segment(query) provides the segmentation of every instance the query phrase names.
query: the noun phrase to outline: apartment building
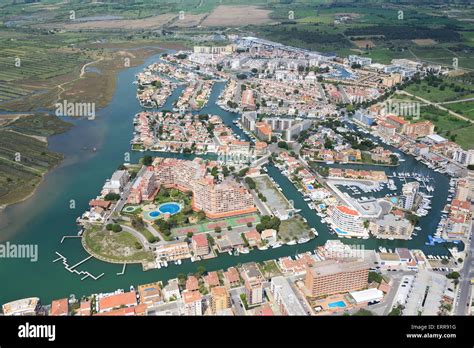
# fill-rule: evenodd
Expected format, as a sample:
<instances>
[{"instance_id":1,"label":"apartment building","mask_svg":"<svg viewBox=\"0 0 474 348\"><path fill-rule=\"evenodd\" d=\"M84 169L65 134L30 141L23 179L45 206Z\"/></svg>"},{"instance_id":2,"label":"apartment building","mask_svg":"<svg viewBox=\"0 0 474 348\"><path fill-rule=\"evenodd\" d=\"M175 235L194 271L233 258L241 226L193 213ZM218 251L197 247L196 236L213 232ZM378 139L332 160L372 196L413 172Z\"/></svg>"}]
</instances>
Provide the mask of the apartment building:
<instances>
[{"instance_id":1,"label":"apartment building","mask_svg":"<svg viewBox=\"0 0 474 348\"><path fill-rule=\"evenodd\" d=\"M202 297L199 291L184 291L182 294L183 301L184 307L184 314L190 316L201 316L202 314Z\"/></svg>"},{"instance_id":2,"label":"apartment building","mask_svg":"<svg viewBox=\"0 0 474 348\"><path fill-rule=\"evenodd\" d=\"M211 303L212 313L216 314L228 308L230 308L230 297L228 292L225 287L221 286L219 286L211 288Z\"/></svg>"},{"instance_id":3,"label":"apartment building","mask_svg":"<svg viewBox=\"0 0 474 348\"><path fill-rule=\"evenodd\" d=\"M364 289L368 284L368 274L370 266L364 261L349 261L345 262L334 260L326 260L317 263L311 267L307 268L305 283L305 287L311 297L316 297Z\"/></svg>"},{"instance_id":4,"label":"apartment building","mask_svg":"<svg viewBox=\"0 0 474 348\"><path fill-rule=\"evenodd\" d=\"M190 250L187 242L177 242L176 243L172 243L158 246L155 251L156 256L157 260L162 260L174 261L191 257Z\"/></svg>"}]
</instances>

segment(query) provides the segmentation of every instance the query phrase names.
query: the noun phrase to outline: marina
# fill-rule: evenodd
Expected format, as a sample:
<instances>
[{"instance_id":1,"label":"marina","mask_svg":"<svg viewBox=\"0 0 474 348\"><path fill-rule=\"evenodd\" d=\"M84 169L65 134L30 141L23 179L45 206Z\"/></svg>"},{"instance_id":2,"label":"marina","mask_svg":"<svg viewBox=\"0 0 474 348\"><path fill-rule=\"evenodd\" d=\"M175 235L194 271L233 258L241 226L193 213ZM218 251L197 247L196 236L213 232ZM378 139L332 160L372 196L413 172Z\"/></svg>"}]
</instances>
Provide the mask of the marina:
<instances>
[{"instance_id":1,"label":"marina","mask_svg":"<svg viewBox=\"0 0 474 348\"><path fill-rule=\"evenodd\" d=\"M3 302L36 295L47 302L70 293L80 295L110 291L131 285L175 278L178 274L195 272L197 267L202 266L208 271L223 269L241 263L253 261L259 262L295 254L296 249L301 253L314 250L317 245L323 245L327 239L335 239L334 233L322 220L325 216L318 216L294 185L272 164L265 168L288 200L293 202L296 210L318 234L317 238L307 241L291 241L284 245L278 243L264 250L258 250L247 253L241 251L238 255L222 254L215 258L206 260L186 260L179 264L160 264L160 269L144 272L139 265L129 265L125 275L125 265L109 264L90 257L82 247L78 238L66 238L58 243L65 231L76 231L77 227L75 222L79 212L86 208L90 199L102 185L112 169L123 163L124 154L130 153L130 162L134 163L147 152L130 152L129 136L133 133L133 116L141 110L135 98L136 86L132 84L136 74L156 60L158 56L148 58L143 65L122 71L117 76L117 89L112 101L106 108L99 110L95 120L71 119L76 126L65 134L52 137L49 142L51 150L63 153L66 158L64 163L47 175L34 196L29 200L6 208L0 222L3 233L1 239L19 243L25 240L38 244L41 256L36 264L20 263L8 259L0 264L0 273L9 279L10 287L2 289L1 296ZM396 179L393 167L357 165L357 168L377 170L383 168L397 186L406 180L421 177L431 179L424 185L433 186L433 192L426 189L426 193L438 198L432 201L428 215L420 217L419 230L412 240L407 241L366 239L342 239L346 244L362 244L367 249L407 247L421 249L431 255L444 255L448 253L445 242L428 245L428 231L436 231L449 193L449 177L418 162L412 157L391 148L404 159L396 169ZM216 103L225 86L225 82L215 82L207 105L199 112L219 115L227 126L242 139L249 140L250 136L233 122L239 115L219 108ZM148 153L157 156L193 159L195 155L162 153ZM382 197L395 192L385 185L381 190L369 192L376 197ZM173 101L181 92L179 86L162 107L170 109ZM87 261L88 271L78 271L74 268ZM34 286L41 283L57 284L50 288ZM400 177L400 173L417 173L409 178L405 176ZM76 209L70 209L69 203L73 198ZM69 277L70 273L80 274L83 278ZM68 266L68 260L77 260L74 266ZM94 152L82 150L92 146L96 148ZM54 250L61 245L61 254ZM200 157L215 158L206 154ZM330 164L332 168L341 164ZM81 281L90 279L95 282ZM346 163L345 168L352 166Z\"/></svg>"}]
</instances>

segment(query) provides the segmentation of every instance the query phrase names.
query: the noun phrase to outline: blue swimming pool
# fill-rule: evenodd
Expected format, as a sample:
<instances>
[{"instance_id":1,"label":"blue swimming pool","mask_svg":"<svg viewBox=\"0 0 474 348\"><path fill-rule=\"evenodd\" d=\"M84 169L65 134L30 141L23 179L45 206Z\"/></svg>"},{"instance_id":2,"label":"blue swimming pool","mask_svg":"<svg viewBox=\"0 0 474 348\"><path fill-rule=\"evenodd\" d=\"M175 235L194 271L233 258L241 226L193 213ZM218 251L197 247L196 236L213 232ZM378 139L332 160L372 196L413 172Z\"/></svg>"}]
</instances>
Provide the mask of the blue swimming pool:
<instances>
[{"instance_id":1,"label":"blue swimming pool","mask_svg":"<svg viewBox=\"0 0 474 348\"><path fill-rule=\"evenodd\" d=\"M345 302L341 300L342 301L333 302L328 304L328 307L331 308L342 308L346 307L346 306Z\"/></svg>"},{"instance_id":2,"label":"blue swimming pool","mask_svg":"<svg viewBox=\"0 0 474 348\"><path fill-rule=\"evenodd\" d=\"M307 189L309 190L313 190L314 188L314 186L312 185L307 185Z\"/></svg>"},{"instance_id":3,"label":"blue swimming pool","mask_svg":"<svg viewBox=\"0 0 474 348\"><path fill-rule=\"evenodd\" d=\"M153 218L155 218L159 216L160 214L160 212L156 211L152 211L151 213L150 211L148 215Z\"/></svg>"},{"instance_id":4,"label":"blue swimming pool","mask_svg":"<svg viewBox=\"0 0 474 348\"><path fill-rule=\"evenodd\" d=\"M160 206L158 209L162 214L168 214L172 215L177 213L181 211L181 206L177 203L172 202L168 203L165 203L161 205Z\"/></svg>"}]
</instances>

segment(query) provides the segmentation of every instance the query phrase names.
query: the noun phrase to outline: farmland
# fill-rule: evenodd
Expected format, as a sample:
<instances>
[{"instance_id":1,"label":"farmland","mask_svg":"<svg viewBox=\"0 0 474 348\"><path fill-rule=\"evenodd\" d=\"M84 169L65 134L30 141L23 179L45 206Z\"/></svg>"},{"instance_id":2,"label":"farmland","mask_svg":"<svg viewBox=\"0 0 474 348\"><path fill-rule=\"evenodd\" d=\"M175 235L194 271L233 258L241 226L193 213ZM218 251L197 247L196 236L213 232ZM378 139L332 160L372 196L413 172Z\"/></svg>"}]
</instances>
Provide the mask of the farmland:
<instances>
[{"instance_id":1,"label":"farmland","mask_svg":"<svg viewBox=\"0 0 474 348\"><path fill-rule=\"evenodd\" d=\"M59 163L63 157L61 154L47 150L47 144L42 138L36 138L64 132L71 126L53 116L41 115L33 115L11 120L0 128L0 206L10 204L26 198L32 193L40 182L44 174Z\"/></svg>"}]
</instances>

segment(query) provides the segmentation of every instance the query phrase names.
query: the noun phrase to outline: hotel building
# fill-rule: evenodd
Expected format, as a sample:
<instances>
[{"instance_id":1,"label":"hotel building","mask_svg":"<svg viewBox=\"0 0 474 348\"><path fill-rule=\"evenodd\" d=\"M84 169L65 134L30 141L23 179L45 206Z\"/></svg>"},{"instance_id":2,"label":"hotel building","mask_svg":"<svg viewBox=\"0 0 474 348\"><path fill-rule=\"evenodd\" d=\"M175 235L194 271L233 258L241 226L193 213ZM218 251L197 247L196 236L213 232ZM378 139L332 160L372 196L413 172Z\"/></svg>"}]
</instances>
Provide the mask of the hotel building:
<instances>
[{"instance_id":1,"label":"hotel building","mask_svg":"<svg viewBox=\"0 0 474 348\"><path fill-rule=\"evenodd\" d=\"M369 230L372 234L378 238L397 239L410 239L412 233L415 227L407 219L391 214L387 214L383 216L383 218L375 221L371 221L369 225Z\"/></svg>"},{"instance_id":2,"label":"hotel building","mask_svg":"<svg viewBox=\"0 0 474 348\"><path fill-rule=\"evenodd\" d=\"M167 188L175 188L183 192L192 192L193 196L192 203L193 210L198 211L203 211L208 218L218 218L251 213L257 211L252 196L245 187L230 178L220 183L215 183L215 179L211 176L206 176L206 167L203 161L198 158L192 161L173 159L156 158L153 163L158 187L162 185Z\"/></svg>"},{"instance_id":3,"label":"hotel building","mask_svg":"<svg viewBox=\"0 0 474 348\"><path fill-rule=\"evenodd\" d=\"M364 227L363 222L361 218L361 214L356 210L347 206L335 206L329 208L328 211L329 215L330 215L333 227L337 234L341 236L347 236L364 237L369 235Z\"/></svg>"},{"instance_id":4,"label":"hotel building","mask_svg":"<svg viewBox=\"0 0 474 348\"><path fill-rule=\"evenodd\" d=\"M368 279L369 265L364 261L359 261L339 262L335 260L326 260L317 263L311 267L307 268L305 283L305 287L311 297L316 297L364 289L368 284Z\"/></svg>"},{"instance_id":5,"label":"hotel building","mask_svg":"<svg viewBox=\"0 0 474 348\"><path fill-rule=\"evenodd\" d=\"M403 208L406 210L411 210L414 206L416 199L417 193L418 195L419 183L417 182L410 182L405 184L404 184L402 188L402 192L404 199L404 203Z\"/></svg>"}]
</instances>

